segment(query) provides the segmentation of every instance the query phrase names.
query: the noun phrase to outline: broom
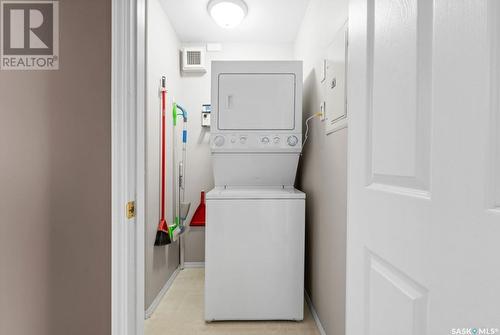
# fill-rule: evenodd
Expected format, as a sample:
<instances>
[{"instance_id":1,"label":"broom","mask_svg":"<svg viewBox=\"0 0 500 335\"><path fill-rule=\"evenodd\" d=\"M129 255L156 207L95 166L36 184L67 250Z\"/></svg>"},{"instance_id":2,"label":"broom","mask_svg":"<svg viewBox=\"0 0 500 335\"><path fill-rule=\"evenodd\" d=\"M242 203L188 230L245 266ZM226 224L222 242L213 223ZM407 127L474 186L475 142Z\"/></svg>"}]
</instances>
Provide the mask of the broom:
<instances>
[{"instance_id":1,"label":"broom","mask_svg":"<svg viewBox=\"0 0 500 335\"><path fill-rule=\"evenodd\" d=\"M165 110L166 100L166 79L164 75L161 80L161 106L162 110L161 119L161 127L162 131L161 140L161 199L160 208L161 206L160 216L160 221L157 230L157 232L154 246L161 246L170 244L171 242L168 225L165 219L165 142L166 120Z\"/></svg>"}]
</instances>

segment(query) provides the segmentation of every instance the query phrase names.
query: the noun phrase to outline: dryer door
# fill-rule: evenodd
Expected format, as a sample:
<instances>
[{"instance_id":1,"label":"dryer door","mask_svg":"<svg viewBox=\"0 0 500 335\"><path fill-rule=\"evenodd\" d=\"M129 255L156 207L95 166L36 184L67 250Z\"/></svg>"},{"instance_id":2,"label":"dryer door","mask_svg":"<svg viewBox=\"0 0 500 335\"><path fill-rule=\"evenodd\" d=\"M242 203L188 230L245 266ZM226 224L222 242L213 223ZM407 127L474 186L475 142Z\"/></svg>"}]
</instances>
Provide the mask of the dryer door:
<instances>
[{"instance_id":1,"label":"dryer door","mask_svg":"<svg viewBox=\"0 0 500 335\"><path fill-rule=\"evenodd\" d=\"M236 73L223 73L219 75L218 110L218 120L217 129L222 130L293 130L295 125L295 96L296 76L292 73L267 73L263 74L255 73L240 74Z\"/></svg>"}]
</instances>

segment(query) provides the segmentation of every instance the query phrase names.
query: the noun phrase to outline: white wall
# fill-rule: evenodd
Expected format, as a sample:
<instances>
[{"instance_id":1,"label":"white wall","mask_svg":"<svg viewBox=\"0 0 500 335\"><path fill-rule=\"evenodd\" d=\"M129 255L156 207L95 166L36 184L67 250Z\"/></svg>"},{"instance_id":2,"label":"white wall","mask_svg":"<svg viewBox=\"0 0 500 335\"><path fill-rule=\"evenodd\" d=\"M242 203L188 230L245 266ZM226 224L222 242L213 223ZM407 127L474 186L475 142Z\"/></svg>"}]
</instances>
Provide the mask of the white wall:
<instances>
[{"instance_id":1,"label":"white wall","mask_svg":"<svg viewBox=\"0 0 500 335\"><path fill-rule=\"evenodd\" d=\"M161 76L166 76L167 80L167 147L166 157L167 161L167 179L166 216L168 224L173 222L173 178L172 145L173 133L171 111L172 103L175 97L180 91L180 81L178 57L179 42L166 14L160 4L159 0L147 0L147 83L146 148L146 221L145 264L146 268L145 279L145 308L147 309L179 264L179 252L178 243L160 247L153 247L159 220L160 200L160 117L161 108L159 92Z\"/></svg>"},{"instance_id":2,"label":"white wall","mask_svg":"<svg viewBox=\"0 0 500 335\"><path fill-rule=\"evenodd\" d=\"M345 283L347 172L347 128L325 136L324 125L317 117L310 122L310 136L304 149L299 170L298 187L307 193L306 208L306 289L312 300L326 333L330 335L345 335L345 329ZM294 47L295 58L304 61L304 81L303 114L304 118L319 111L321 94L318 77L315 68L325 56L327 47L347 19L348 0L310 0L309 6L298 34Z\"/></svg>"},{"instance_id":3,"label":"white wall","mask_svg":"<svg viewBox=\"0 0 500 335\"><path fill-rule=\"evenodd\" d=\"M210 61L215 60L288 60L293 59L293 44L249 44L227 43L222 45L222 51L216 52L207 52L207 73L203 75L190 75L181 77L181 94L177 102L187 108L189 117L188 140L187 190L186 197L192 204L192 209L188 218L188 223L195 209L199 205L200 191L204 190L208 191L213 188L213 173L210 158L209 143L209 132L201 128L201 106L210 102ZM205 232L203 228L191 228L185 239L186 262L204 262L204 236ZM203 46L203 43L191 44L185 46Z\"/></svg>"}]
</instances>

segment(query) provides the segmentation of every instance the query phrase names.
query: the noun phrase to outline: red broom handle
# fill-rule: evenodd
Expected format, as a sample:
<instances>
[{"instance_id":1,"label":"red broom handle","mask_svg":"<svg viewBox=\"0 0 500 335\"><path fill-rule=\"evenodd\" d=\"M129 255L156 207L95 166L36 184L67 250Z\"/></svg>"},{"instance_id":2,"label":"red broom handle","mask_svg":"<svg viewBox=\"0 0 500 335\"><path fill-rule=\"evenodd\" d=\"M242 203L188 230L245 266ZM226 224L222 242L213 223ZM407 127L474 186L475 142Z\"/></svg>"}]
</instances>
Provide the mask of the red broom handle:
<instances>
[{"instance_id":1,"label":"red broom handle","mask_svg":"<svg viewBox=\"0 0 500 335\"><path fill-rule=\"evenodd\" d=\"M161 96L162 114L161 118L162 118L161 122L162 126L161 125L162 130L161 145L161 216L160 220L163 221L165 218L165 172L166 174L165 167L165 148L166 116L165 108L166 102L166 88L162 86Z\"/></svg>"}]
</instances>

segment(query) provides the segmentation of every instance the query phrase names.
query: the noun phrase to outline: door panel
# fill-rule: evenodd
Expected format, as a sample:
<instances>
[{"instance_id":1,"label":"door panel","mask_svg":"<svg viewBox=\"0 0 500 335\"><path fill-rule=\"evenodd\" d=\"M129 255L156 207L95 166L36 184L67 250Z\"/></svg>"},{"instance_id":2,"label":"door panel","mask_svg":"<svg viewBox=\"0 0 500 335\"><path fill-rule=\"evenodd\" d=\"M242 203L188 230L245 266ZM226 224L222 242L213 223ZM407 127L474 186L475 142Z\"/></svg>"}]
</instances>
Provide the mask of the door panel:
<instances>
[{"instance_id":1,"label":"door panel","mask_svg":"<svg viewBox=\"0 0 500 335\"><path fill-rule=\"evenodd\" d=\"M366 334L395 334L402 335L425 334L427 322L427 290L380 258L370 252L367 252L368 266L365 273L370 277L365 280L368 284L368 324L369 330ZM390 330L386 329L388 324L392 324Z\"/></svg>"},{"instance_id":2,"label":"door panel","mask_svg":"<svg viewBox=\"0 0 500 335\"><path fill-rule=\"evenodd\" d=\"M491 118L490 142L489 145L491 149L491 155L489 175L490 179L487 183L487 189L490 189L488 202L490 207L500 211L500 176L497 175L500 170L500 59L500 1L490 0L488 10L489 14L491 45Z\"/></svg>"},{"instance_id":3,"label":"door panel","mask_svg":"<svg viewBox=\"0 0 500 335\"><path fill-rule=\"evenodd\" d=\"M422 0L350 0L348 88L349 104L349 141L347 299L346 334L351 335L429 335L452 334L455 329L494 329L489 334L497 334L500 327L498 300L500 296L500 258L498 254L498 239L500 235L500 210L499 73L498 67L500 6L497 0L436 1Z\"/></svg>"},{"instance_id":4,"label":"door panel","mask_svg":"<svg viewBox=\"0 0 500 335\"><path fill-rule=\"evenodd\" d=\"M432 2L427 0L422 1L412 0L408 1L394 0L377 0L368 2L368 34L367 38L368 50L368 116L369 148L368 184L373 183L424 190L428 190L429 182L429 160L431 63L432 41Z\"/></svg>"}]
</instances>

